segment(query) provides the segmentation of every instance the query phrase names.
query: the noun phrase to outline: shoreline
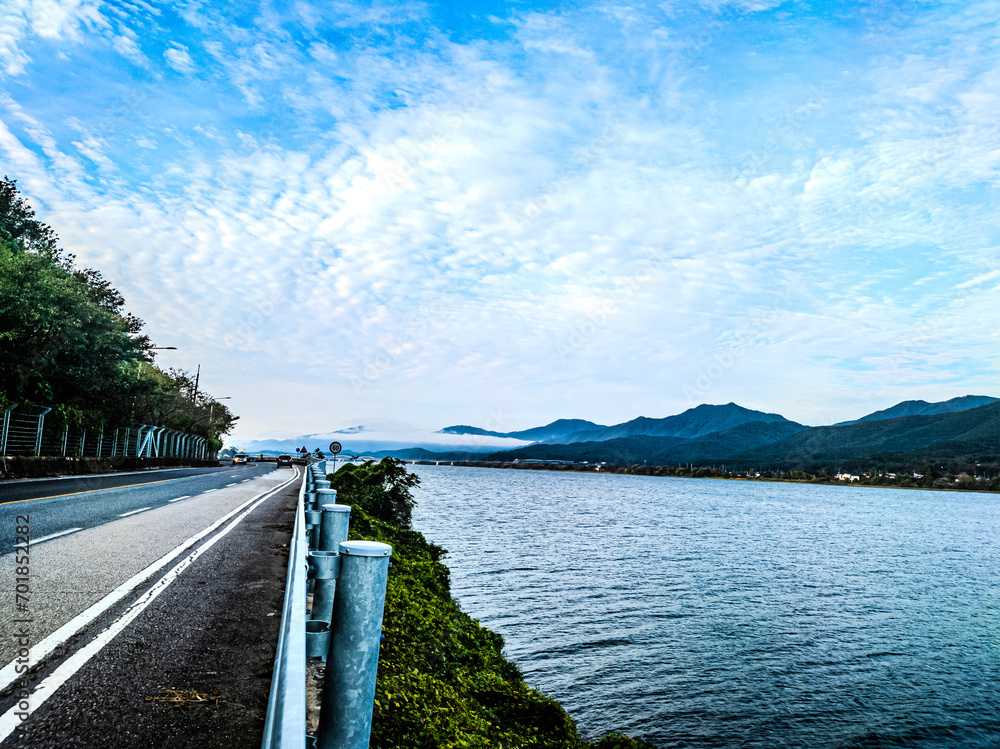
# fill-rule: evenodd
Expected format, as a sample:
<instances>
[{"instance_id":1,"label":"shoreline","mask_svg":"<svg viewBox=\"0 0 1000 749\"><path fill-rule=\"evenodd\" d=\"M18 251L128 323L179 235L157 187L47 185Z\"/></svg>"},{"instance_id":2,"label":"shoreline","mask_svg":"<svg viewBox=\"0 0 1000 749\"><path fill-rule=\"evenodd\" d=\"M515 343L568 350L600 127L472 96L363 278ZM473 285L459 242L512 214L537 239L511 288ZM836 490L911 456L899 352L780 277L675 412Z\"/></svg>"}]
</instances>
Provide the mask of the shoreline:
<instances>
[{"instance_id":1,"label":"shoreline","mask_svg":"<svg viewBox=\"0 0 1000 749\"><path fill-rule=\"evenodd\" d=\"M811 478L785 477L771 475L745 476L710 472L720 470L697 468L693 471L677 473L673 466L623 466L615 465L593 466L585 464L517 463L502 461L443 461L414 460L406 462L412 465L438 465L454 467L474 467L507 470L532 470L607 475L635 475L662 478L680 478L773 483L789 483L803 485L873 488L944 492L958 492L984 494L1000 494L1000 488L980 488L965 486L935 486L903 485L896 483L872 483L868 481L841 481L815 477ZM702 475L693 475L699 471L707 471ZM990 481L997 482L996 477Z\"/></svg>"}]
</instances>

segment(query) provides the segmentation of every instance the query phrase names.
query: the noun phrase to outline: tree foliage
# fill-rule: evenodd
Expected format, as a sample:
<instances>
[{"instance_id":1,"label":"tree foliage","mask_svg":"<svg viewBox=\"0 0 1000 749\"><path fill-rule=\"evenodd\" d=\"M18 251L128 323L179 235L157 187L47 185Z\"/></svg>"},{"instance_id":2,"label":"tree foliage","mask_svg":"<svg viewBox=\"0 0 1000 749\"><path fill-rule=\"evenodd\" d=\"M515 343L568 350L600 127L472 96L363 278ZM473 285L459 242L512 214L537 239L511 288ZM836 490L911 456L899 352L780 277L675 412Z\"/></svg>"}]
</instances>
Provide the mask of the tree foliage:
<instances>
[{"instance_id":1,"label":"tree foliage","mask_svg":"<svg viewBox=\"0 0 1000 749\"><path fill-rule=\"evenodd\" d=\"M18 403L52 406L63 419L102 421L109 424L149 423L214 438L229 431L237 418L222 405L195 391L189 374L176 370L165 372L152 364L152 341L142 333L143 321L125 311L125 298L98 270L76 267L73 256L61 251L55 231L35 218L35 213L17 191L16 182L5 177L0 183L0 406Z\"/></svg>"},{"instance_id":2,"label":"tree foliage","mask_svg":"<svg viewBox=\"0 0 1000 749\"><path fill-rule=\"evenodd\" d=\"M331 476L331 488L338 490L338 502L361 507L369 514L380 520L406 528L410 527L412 511L415 501L410 490L419 484L419 476L406 470L404 462L387 456L377 463L370 460L358 465L350 462Z\"/></svg>"}]
</instances>

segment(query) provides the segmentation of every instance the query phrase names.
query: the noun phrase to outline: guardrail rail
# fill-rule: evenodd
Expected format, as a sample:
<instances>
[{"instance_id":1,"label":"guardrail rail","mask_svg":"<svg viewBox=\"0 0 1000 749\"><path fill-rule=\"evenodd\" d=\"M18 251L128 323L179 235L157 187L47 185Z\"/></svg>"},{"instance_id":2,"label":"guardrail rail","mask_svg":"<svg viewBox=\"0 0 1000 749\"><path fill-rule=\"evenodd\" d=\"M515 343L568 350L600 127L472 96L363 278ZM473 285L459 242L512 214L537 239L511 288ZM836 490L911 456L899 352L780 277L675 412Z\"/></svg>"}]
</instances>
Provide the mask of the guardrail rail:
<instances>
[{"instance_id":1,"label":"guardrail rail","mask_svg":"<svg viewBox=\"0 0 1000 749\"><path fill-rule=\"evenodd\" d=\"M328 461L319 461L306 466L299 494L290 549L286 591L261 749L304 749L307 745L323 749L368 749L385 597L391 545L361 540L347 541L350 507L336 504L336 494L327 479ZM307 658L322 658L327 663L321 693L319 729L316 736L307 735Z\"/></svg>"}]
</instances>

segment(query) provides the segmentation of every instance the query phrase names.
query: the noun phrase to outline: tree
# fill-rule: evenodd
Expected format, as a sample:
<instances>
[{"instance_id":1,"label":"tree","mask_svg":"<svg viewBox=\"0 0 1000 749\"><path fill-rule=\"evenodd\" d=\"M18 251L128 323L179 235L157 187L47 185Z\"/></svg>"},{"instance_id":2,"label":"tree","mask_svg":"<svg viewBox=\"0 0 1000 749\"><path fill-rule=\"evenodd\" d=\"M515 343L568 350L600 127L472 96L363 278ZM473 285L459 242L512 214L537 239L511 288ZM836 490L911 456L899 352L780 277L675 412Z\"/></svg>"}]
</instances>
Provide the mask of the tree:
<instances>
[{"instance_id":1,"label":"tree","mask_svg":"<svg viewBox=\"0 0 1000 749\"><path fill-rule=\"evenodd\" d=\"M143 321L125 311L125 299L98 270L75 267L73 256L62 252L53 229L35 219L34 212L19 194L15 182L5 177L0 183L0 407L14 402L52 407L63 419L102 421L109 424L148 423L197 434L214 440L230 431L237 418L225 406L196 391L190 374L179 370L162 371L152 363L151 342L142 332Z\"/></svg>"},{"instance_id":2,"label":"tree","mask_svg":"<svg viewBox=\"0 0 1000 749\"><path fill-rule=\"evenodd\" d=\"M359 465L350 463L341 468L331 477L331 488L338 490L338 502L359 506L366 512L380 520L409 528L411 523L412 509L416 504L410 490L421 483L417 475L406 470L404 461L387 457L376 463L370 460Z\"/></svg>"},{"instance_id":3,"label":"tree","mask_svg":"<svg viewBox=\"0 0 1000 749\"><path fill-rule=\"evenodd\" d=\"M16 180L11 180L5 176L0 182L0 242L4 242L17 254L28 252L47 257L54 261L60 261L61 254L58 248L58 238L53 230L48 226L34 219L35 213L19 194L16 185Z\"/></svg>"}]
</instances>

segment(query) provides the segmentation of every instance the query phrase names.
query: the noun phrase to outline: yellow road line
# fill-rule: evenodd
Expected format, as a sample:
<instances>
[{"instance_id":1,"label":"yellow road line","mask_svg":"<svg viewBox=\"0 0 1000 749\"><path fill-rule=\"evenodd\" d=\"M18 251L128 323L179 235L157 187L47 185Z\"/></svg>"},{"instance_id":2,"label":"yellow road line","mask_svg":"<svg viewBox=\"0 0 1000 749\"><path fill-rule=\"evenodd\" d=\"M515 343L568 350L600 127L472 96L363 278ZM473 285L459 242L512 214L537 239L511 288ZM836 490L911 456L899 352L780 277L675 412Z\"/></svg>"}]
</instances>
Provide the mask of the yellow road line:
<instances>
[{"instance_id":1,"label":"yellow road line","mask_svg":"<svg viewBox=\"0 0 1000 749\"><path fill-rule=\"evenodd\" d=\"M70 496L86 493L93 493L103 491L162 483L178 479L165 479L156 481L133 484L129 484L101 489L94 489L68 493L64 494L18 500L14 500L6 502L0 502L0 505L2 505L32 501Z\"/></svg>"}]
</instances>

